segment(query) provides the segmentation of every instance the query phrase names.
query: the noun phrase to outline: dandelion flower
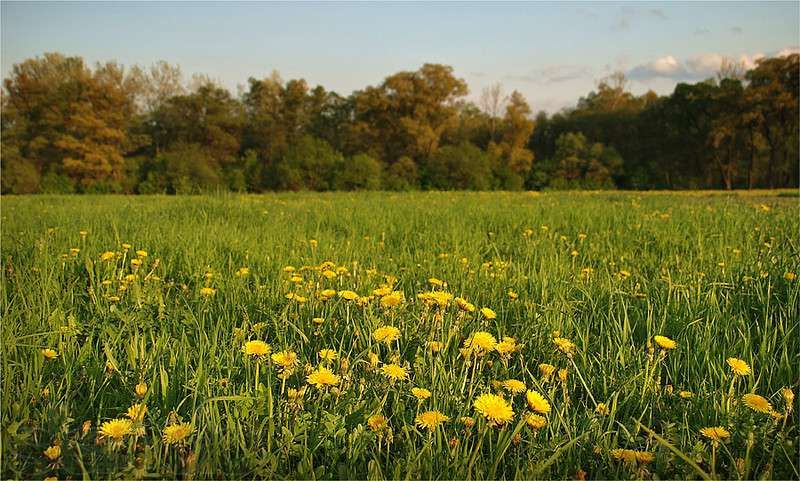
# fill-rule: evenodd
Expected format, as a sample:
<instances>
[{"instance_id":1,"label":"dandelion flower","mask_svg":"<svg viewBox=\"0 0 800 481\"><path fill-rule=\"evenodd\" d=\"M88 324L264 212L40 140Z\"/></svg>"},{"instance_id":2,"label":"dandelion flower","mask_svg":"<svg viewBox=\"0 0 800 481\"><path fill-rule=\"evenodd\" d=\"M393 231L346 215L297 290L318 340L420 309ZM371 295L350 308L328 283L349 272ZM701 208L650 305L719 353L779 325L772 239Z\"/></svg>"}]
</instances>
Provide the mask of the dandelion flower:
<instances>
[{"instance_id":1,"label":"dandelion flower","mask_svg":"<svg viewBox=\"0 0 800 481\"><path fill-rule=\"evenodd\" d=\"M750 393L742 396L742 400L746 406L755 411L762 413L769 413L772 411L772 407L769 401L765 398L757 394Z\"/></svg>"},{"instance_id":2,"label":"dandelion flower","mask_svg":"<svg viewBox=\"0 0 800 481\"><path fill-rule=\"evenodd\" d=\"M793 272L786 272L783 277L784 277L785 280L790 282L794 281L797 277L797 275Z\"/></svg>"},{"instance_id":3,"label":"dandelion flower","mask_svg":"<svg viewBox=\"0 0 800 481\"><path fill-rule=\"evenodd\" d=\"M258 340L253 340L245 343L243 350L244 353L252 357L265 357L269 355L271 351L270 345L262 341Z\"/></svg>"},{"instance_id":4,"label":"dandelion flower","mask_svg":"<svg viewBox=\"0 0 800 481\"><path fill-rule=\"evenodd\" d=\"M573 353L576 345L568 339L561 337L556 337L552 340L558 350L565 354L569 355Z\"/></svg>"},{"instance_id":5,"label":"dandelion flower","mask_svg":"<svg viewBox=\"0 0 800 481\"><path fill-rule=\"evenodd\" d=\"M655 459L654 454L646 451L641 451L626 449L615 449L611 451L611 456L618 460L622 460L627 463L632 464L649 464Z\"/></svg>"},{"instance_id":6,"label":"dandelion flower","mask_svg":"<svg viewBox=\"0 0 800 481\"><path fill-rule=\"evenodd\" d=\"M497 316L495 312L491 309L487 307L483 307L480 311L483 316L487 319L491 320L496 318Z\"/></svg>"},{"instance_id":7,"label":"dandelion flower","mask_svg":"<svg viewBox=\"0 0 800 481\"><path fill-rule=\"evenodd\" d=\"M541 394L536 391L528 390L526 394L526 400L528 405L530 409L538 413L542 414L546 414L550 412L551 408L549 403Z\"/></svg>"},{"instance_id":8,"label":"dandelion flower","mask_svg":"<svg viewBox=\"0 0 800 481\"><path fill-rule=\"evenodd\" d=\"M200 294L205 297L211 297L215 295L216 293L216 289L209 287L202 287L200 290Z\"/></svg>"},{"instance_id":9,"label":"dandelion flower","mask_svg":"<svg viewBox=\"0 0 800 481\"><path fill-rule=\"evenodd\" d=\"M393 363L382 366L381 371L383 375L390 379L392 382L405 379L408 377L407 369L397 364Z\"/></svg>"},{"instance_id":10,"label":"dandelion flower","mask_svg":"<svg viewBox=\"0 0 800 481\"><path fill-rule=\"evenodd\" d=\"M683 390L685 391L681 391L678 393L680 397L684 399L688 399L693 397L693 393L691 391L687 391Z\"/></svg>"},{"instance_id":11,"label":"dandelion flower","mask_svg":"<svg viewBox=\"0 0 800 481\"><path fill-rule=\"evenodd\" d=\"M128 409L126 414L128 418L135 422L141 422L143 419L147 411L147 406L144 404L140 404L136 403L138 404L134 404Z\"/></svg>"},{"instance_id":12,"label":"dandelion flower","mask_svg":"<svg viewBox=\"0 0 800 481\"><path fill-rule=\"evenodd\" d=\"M110 438L116 441L123 440L124 436L130 433L132 423L130 419L115 419L104 423L99 427L99 432L103 438Z\"/></svg>"},{"instance_id":13,"label":"dandelion flower","mask_svg":"<svg viewBox=\"0 0 800 481\"><path fill-rule=\"evenodd\" d=\"M432 341L428 343L428 347L430 351L435 353L440 351L442 348L442 343L437 341Z\"/></svg>"},{"instance_id":14,"label":"dandelion flower","mask_svg":"<svg viewBox=\"0 0 800 481\"><path fill-rule=\"evenodd\" d=\"M380 414L376 414L369 417L367 421L368 426L375 432L381 431L383 429L388 426L388 421L386 417Z\"/></svg>"},{"instance_id":15,"label":"dandelion flower","mask_svg":"<svg viewBox=\"0 0 800 481\"><path fill-rule=\"evenodd\" d=\"M343 298L347 300L351 300L351 301L356 299L359 297L357 293L351 290L342 290L344 291L339 291L338 295Z\"/></svg>"},{"instance_id":16,"label":"dandelion flower","mask_svg":"<svg viewBox=\"0 0 800 481\"><path fill-rule=\"evenodd\" d=\"M61 455L61 449L59 445L48 446L48 448L42 452L46 458L52 462L57 460Z\"/></svg>"},{"instance_id":17,"label":"dandelion flower","mask_svg":"<svg viewBox=\"0 0 800 481\"><path fill-rule=\"evenodd\" d=\"M599 414L600 415L607 415L609 411L608 406L604 403L598 403L596 407L595 412Z\"/></svg>"},{"instance_id":18,"label":"dandelion flower","mask_svg":"<svg viewBox=\"0 0 800 481\"><path fill-rule=\"evenodd\" d=\"M272 354L271 358L272 362L284 369L291 369L295 367L298 363L297 354L293 351L289 350L285 350Z\"/></svg>"},{"instance_id":19,"label":"dandelion flower","mask_svg":"<svg viewBox=\"0 0 800 481\"><path fill-rule=\"evenodd\" d=\"M45 348L47 349L42 349L41 352L44 358L48 360L52 360L58 356L58 354L56 350L49 348Z\"/></svg>"},{"instance_id":20,"label":"dandelion flower","mask_svg":"<svg viewBox=\"0 0 800 481\"><path fill-rule=\"evenodd\" d=\"M520 393L526 390L525 384L521 381L514 379L510 379L502 382L503 387L510 392L515 395Z\"/></svg>"},{"instance_id":21,"label":"dandelion flower","mask_svg":"<svg viewBox=\"0 0 800 481\"><path fill-rule=\"evenodd\" d=\"M397 306L404 302L404 297L403 292L397 291L392 293L381 298L380 302L381 306L389 308Z\"/></svg>"},{"instance_id":22,"label":"dandelion flower","mask_svg":"<svg viewBox=\"0 0 800 481\"><path fill-rule=\"evenodd\" d=\"M542 363L538 366L541 377L545 379L549 379L553 374L556 370L556 367L550 364Z\"/></svg>"},{"instance_id":23,"label":"dandelion flower","mask_svg":"<svg viewBox=\"0 0 800 481\"><path fill-rule=\"evenodd\" d=\"M474 401L474 408L488 420L491 424L496 425L507 423L513 419L514 413L510 404L503 398L494 394L487 393L480 396Z\"/></svg>"},{"instance_id":24,"label":"dandelion flower","mask_svg":"<svg viewBox=\"0 0 800 481\"><path fill-rule=\"evenodd\" d=\"M705 427L700 430L700 433L705 437L713 441L721 441L726 439L730 437L730 433L723 427Z\"/></svg>"},{"instance_id":25,"label":"dandelion flower","mask_svg":"<svg viewBox=\"0 0 800 481\"><path fill-rule=\"evenodd\" d=\"M495 349L503 357L508 357L514 352L518 350L518 346L515 339L511 337L504 337L502 341L498 343Z\"/></svg>"},{"instance_id":26,"label":"dandelion flower","mask_svg":"<svg viewBox=\"0 0 800 481\"><path fill-rule=\"evenodd\" d=\"M164 429L162 438L164 443L168 445L183 443L194 431L192 424L188 423L178 423L165 427Z\"/></svg>"},{"instance_id":27,"label":"dandelion flower","mask_svg":"<svg viewBox=\"0 0 800 481\"><path fill-rule=\"evenodd\" d=\"M431 411L427 411L420 414L415 418L415 423L418 427L422 428L427 429L431 431L435 430L440 424L449 420L449 417L436 410Z\"/></svg>"},{"instance_id":28,"label":"dandelion flower","mask_svg":"<svg viewBox=\"0 0 800 481\"><path fill-rule=\"evenodd\" d=\"M495 349L497 345L497 340L491 333L480 331L475 333L464 343L464 347L474 350L485 352L489 352Z\"/></svg>"},{"instance_id":29,"label":"dandelion flower","mask_svg":"<svg viewBox=\"0 0 800 481\"><path fill-rule=\"evenodd\" d=\"M532 429L537 430L542 428L547 425L547 420L543 416L531 413L526 416L525 420L527 425Z\"/></svg>"},{"instance_id":30,"label":"dandelion flower","mask_svg":"<svg viewBox=\"0 0 800 481\"><path fill-rule=\"evenodd\" d=\"M427 389L423 388L415 387L411 389L412 394L420 401L423 401L431 397L432 393Z\"/></svg>"},{"instance_id":31,"label":"dandelion flower","mask_svg":"<svg viewBox=\"0 0 800 481\"><path fill-rule=\"evenodd\" d=\"M673 340L665 336L657 335L654 338L655 341L662 349L669 350L673 349L677 347L677 343Z\"/></svg>"},{"instance_id":32,"label":"dandelion flower","mask_svg":"<svg viewBox=\"0 0 800 481\"><path fill-rule=\"evenodd\" d=\"M323 349L318 353L320 358L325 361L331 361L335 360L338 356L335 350L331 349Z\"/></svg>"},{"instance_id":33,"label":"dandelion flower","mask_svg":"<svg viewBox=\"0 0 800 481\"><path fill-rule=\"evenodd\" d=\"M393 326L383 326L376 329L373 333L373 338L378 342L383 342L389 344L399 339L400 337L400 330Z\"/></svg>"},{"instance_id":34,"label":"dandelion flower","mask_svg":"<svg viewBox=\"0 0 800 481\"><path fill-rule=\"evenodd\" d=\"M749 365L744 361L740 359L731 357L726 360L727 363L735 375L743 376L747 375L751 373L751 369Z\"/></svg>"},{"instance_id":35,"label":"dandelion flower","mask_svg":"<svg viewBox=\"0 0 800 481\"><path fill-rule=\"evenodd\" d=\"M148 389L147 385L143 382L139 382L135 387L135 392L137 397L144 397L146 394Z\"/></svg>"},{"instance_id":36,"label":"dandelion flower","mask_svg":"<svg viewBox=\"0 0 800 481\"><path fill-rule=\"evenodd\" d=\"M322 390L326 386L331 385L331 386L339 384L340 377L324 366L320 366L308 375L306 379L308 383Z\"/></svg>"}]
</instances>

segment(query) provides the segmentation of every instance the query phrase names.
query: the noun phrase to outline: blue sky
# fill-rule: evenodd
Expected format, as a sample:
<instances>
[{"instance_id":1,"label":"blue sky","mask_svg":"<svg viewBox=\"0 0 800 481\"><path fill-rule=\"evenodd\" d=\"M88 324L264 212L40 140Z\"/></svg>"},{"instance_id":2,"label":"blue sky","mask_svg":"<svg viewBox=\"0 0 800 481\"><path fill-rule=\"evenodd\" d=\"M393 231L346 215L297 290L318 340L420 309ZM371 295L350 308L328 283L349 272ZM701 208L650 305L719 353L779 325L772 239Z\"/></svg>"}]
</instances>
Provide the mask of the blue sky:
<instances>
[{"instance_id":1,"label":"blue sky","mask_svg":"<svg viewBox=\"0 0 800 481\"><path fill-rule=\"evenodd\" d=\"M501 81L507 92L515 88L526 96L535 110L553 111L572 104L595 87L597 81L617 69L629 74L632 90L638 94L651 88L660 93L669 93L678 81L694 81L712 75L724 55L750 64L761 55L772 55L797 50L800 20L798 2L711 3L657 2L473 3L185 3L149 2L128 3L2 2L2 73L6 78L14 63L51 51L83 56L89 63L114 59L125 65L148 65L159 59L180 65L187 80L194 73L205 73L235 92L238 84L246 84L248 76L265 77L275 68L285 79L301 77L343 94L380 82L386 75L403 70L414 70L426 62L447 63L470 85L470 97L476 100L484 86Z\"/></svg>"}]
</instances>

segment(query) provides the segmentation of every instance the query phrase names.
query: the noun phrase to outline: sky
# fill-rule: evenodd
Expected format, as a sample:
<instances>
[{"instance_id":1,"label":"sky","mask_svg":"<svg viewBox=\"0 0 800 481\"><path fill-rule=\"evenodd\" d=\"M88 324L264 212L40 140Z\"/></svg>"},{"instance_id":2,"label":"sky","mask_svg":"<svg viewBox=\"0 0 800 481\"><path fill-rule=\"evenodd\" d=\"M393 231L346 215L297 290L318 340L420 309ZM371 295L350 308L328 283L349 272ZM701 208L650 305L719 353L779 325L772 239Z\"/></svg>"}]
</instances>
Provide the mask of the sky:
<instances>
[{"instance_id":1,"label":"sky","mask_svg":"<svg viewBox=\"0 0 800 481\"><path fill-rule=\"evenodd\" d=\"M146 66L158 60L180 65L187 81L193 73L205 73L234 92L251 77L262 78L277 70L284 79L299 78L345 95L381 81L394 72L417 69L426 62L451 65L456 75L468 82L471 100L477 100L485 87L500 81L505 91L520 90L534 109L552 112L571 106L596 87L598 81L616 70L627 74L632 92L639 94L651 89L661 94L669 93L679 81L697 81L713 76L724 56L751 66L757 58L798 51L800 40L800 2L651 2L471 3L234 2L0 2L0 61L4 79L9 75L14 64L50 51L82 56L89 63L112 60L128 66L135 64Z\"/></svg>"}]
</instances>

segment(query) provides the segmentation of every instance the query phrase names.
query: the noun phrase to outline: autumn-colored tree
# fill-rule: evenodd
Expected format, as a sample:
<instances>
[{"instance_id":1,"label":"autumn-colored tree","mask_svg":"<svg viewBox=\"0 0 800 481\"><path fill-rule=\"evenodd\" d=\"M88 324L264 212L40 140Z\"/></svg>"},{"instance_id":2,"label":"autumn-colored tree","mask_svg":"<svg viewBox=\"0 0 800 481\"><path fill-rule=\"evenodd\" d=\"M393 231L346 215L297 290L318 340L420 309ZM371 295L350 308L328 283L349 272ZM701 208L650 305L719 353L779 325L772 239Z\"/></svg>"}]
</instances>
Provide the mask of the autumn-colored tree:
<instances>
[{"instance_id":1,"label":"autumn-colored tree","mask_svg":"<svg viewBox=\"0 0 800 481\"><path fill-rule=\"evenodd\" d=\"M503 187L517 189L522 187L524 180L531 169L534 157L533 153L527 148L528 142L533 132L535 125L534 121L530 118L532 111L521 93L515 90L510 96L506 108L506 112L500 127L501 138L499 143L490 142L489 153L500 161L500 167L504 172L505 181Z\"/></svg>"}]
</instances>

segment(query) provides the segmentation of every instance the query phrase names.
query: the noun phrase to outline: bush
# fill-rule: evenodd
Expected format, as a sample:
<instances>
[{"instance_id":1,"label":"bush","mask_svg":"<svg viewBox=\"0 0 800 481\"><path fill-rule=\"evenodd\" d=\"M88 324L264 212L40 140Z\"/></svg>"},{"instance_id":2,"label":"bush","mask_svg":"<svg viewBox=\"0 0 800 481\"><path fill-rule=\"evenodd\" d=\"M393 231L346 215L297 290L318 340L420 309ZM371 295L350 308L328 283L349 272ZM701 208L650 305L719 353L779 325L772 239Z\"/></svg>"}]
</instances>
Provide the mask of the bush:
<instances>
[{"instance_id":1,"label":"bush","mask_svg":"<svg viewBox=\"0 0 800 481\"><path fill-rule=\"evenodd\" d=\"M296 143L289 148L276 164L275 173L279 189L324 191L329 190L333 187L333 179L336 167L343 162L343 155L332 148L326 141L311 136L305 135Z\"/></svg>"},{"instance_id":2,"label":"bush","mask_svg":"<svg viewBox=\"0 0 800 481\"><path fill-rule=\"evenodd\" d=\"M76 185L68 176L51 171L43 176L41 180L41 192L51 194L71 194L76 192Z\"/></svg>"},{"instance_id":3,"label":"bush","mask_svg":"<svg viewBox=\"0 0 800 481\"><path fill-rule=\"evenodd\" d=\"M337 190L378 190L381 186L382 165L379 161L365 154L358 154L340 163L335 172L334 187Z\"/></svg>"},{"instance_id":4,"label":"bush","mask_svg":"<svg viewBox=\"0 0 800 481\"><path fill-rule=\"evenodd\" d=\"M41 177L38 171L34 165L18 156L4 155L2 162L2 174L0 177L2 193L21 194L29 194L36 193L40 190Z\"/></svg>"},{"instance_id":5,"label":"bush","mask_svg":"<svg viewBox=\"0 0 800 481\"><path fill-rule=\"evenodd\" d=\"M492 175L492 161L488 154L469 142L464 142L455 146L445 146L440 149L429 158L426 167L426 186L433 189L446 190L458 189L481 190L486 190L491 187Z\"/></svg>"}]
</instances>

